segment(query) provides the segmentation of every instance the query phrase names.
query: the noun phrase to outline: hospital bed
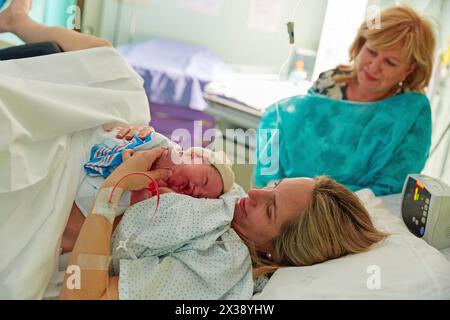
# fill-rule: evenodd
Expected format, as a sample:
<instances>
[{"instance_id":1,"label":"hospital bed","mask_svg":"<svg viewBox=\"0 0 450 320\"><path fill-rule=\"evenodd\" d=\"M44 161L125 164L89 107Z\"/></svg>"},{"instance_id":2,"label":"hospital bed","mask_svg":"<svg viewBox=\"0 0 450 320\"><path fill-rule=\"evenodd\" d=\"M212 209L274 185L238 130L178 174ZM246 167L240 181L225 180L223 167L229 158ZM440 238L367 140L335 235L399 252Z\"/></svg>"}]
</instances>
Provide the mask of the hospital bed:
<instances>
[{"instance_id":1,"label":"hospital bed","mask_svg":"<svg viewBox=\"0 0 450 320\"><path fill-rule=\"evenodd\" d=\"M278 101L287 97L306 94L312 84L308 81L304 81L297 86L287 81L279 81L278 76L262 73L239 72L211 82L205 87L204 97L208 104L205 112L214 116L216 120L216 127L223 136L216 137L215 146L227 152L231 160L236 154L239 158L235 160L237 164L233 166L236 176L236 180L247 192L252 186L253 162L249 160L249 154L255 154L256 142L255 130L247 130L256 128L266 108ZM240 131L235 131L231 134L227 134L227 129L243 129L245 134L238 134ZM226 150L228 145L234 145L233 150Z\"/></svg>"},{"instance_id":2,"label":"hospital bed","mask_svg":"<svg viewBox=\"0 0 450 320\"><path fill-rule=\"evenodd\" d=\"M401 194L380 197L376 198L370 190L363 190L356 193L368 210L377 228L391 234L390 238L380 245L376 245L370 252L351 255L309 267L298 267L284 268L276 272L269 281L264 289L254 295L253 300L262 300L349 299L450 299L450 248L438 251L413 235L407 230L402 220L400 211L401 199ZM58 294L68 262L69 253L60 257L58 268L54 273L46 292L46 298L52 299ZM379 283L376 279L377 271L380 276Z\"/></svg>"},{"instance_id":3,"label":"hospital bed","mask_svg":"<svg viewBox=\"0 0 450 320\"><path fill-rule=\"evenodd\" d=\"M204 92L204 97L208 103L207 112L215 116L227 127L256 128L262 115L264 114L265 109L276 102L288 97L306 94L308 90L313 84L309 81L303 81L300 85L295 85L287 81L281 81L272 75L266 74L244 73L236 73L224 79L213 81L206 86Z\"/></svg>"},{"instance_id":4,"label":"hospital bed","mask_svg":"<svg viewBox=\"0 0 450 320\"><path fill-rule=\"evenodd\" d=\"M421 251L414 252L414 258L408 255L404 250L411 247L410 241L415 241L406 227L402 219L401 208L402 194L392 195L377 198L365 190L360 196L366 201L366 205L371 213L379 217L382 229L390 231L391 225L399 227L394 231L403 236L393 236L391 243L379 251L386 255L384 259L395 261L398 265L393 264L389 267L386 263L381 269L389 280L391 291L387 290L373 291L368 289L364 281L369 276L365 270L357 278L352 274L366 264L366 268L378 260L376 253L372 252L327 262L318 266L299 268L289 268L276 273L262 293L256 295L254 299L321 299L325 298L340 299L361 299L406 298L414 296L406 294L407 288L414 290L420 286L421 279L413 278L413 274L421 268L425 271L434 268L426 265L434 259L420 257ZM296 87L288 83L253 75L248 75L229 81L218 81L210 83L205 89L205 97L209 104L207 112L216 116L219 128L256 128L262 115L267 107L282 99L292 96L306 94L312 83L304 82L302 86ZM400 257L392 257L388 250L389 245L400 247L391 251L403 250L404 256ZM441 250L440 254L440 262L450 261L450 248ZM243 143L240 148L246 148L248 152L255 152L255 140ZM246 172L246 179L251 179L253 169L250 164L240 170ZM447 267L445 274L446 292L444 296L449 300L448 281L450 274ZM438 283L440 282L429 273L429 283ZM428 248L431 252L436 250L421 242L424 247L424 255ZM402 294L395 295L392 291L396 286ZM407 265L413 266L410 274L406 273ZM413 280L408 283L405 277ZM429 285L423 281L422 285Z\"/></svg>"},{"instance_id":5,"label":"hospital bed","mask_svg":"<svg viewBox=\"0 0 450 320\"><path fill-rule=\"evenodd\" d=\"M393 195L381 197L377 197L368 189L355 192L367 209L376 227L390 235L387 240L374 246L370 251L354 255L350 255L313 266L297 268L287 268L275 273L263 291L253 298L258 299L384 299L446 299L450 299L450 272L449 268L450 256L450 248L439 251L429 245L423 240L413 235L407 228L402 220L400 211L401 195Z\"/></svg>"},{"instance_id":6,"label":"hospital bed","mask_svg":"<svg viewBox=\"0 0 450 320\"><path fill-rule=\"evenodd\" d=\"M125 64L112 48L97 48L88 50L22 60L0 62L0 93L3 98L5 92L15 99L12 106L6 98L0 102L8 112L0 114L1 121L14 130L4 135L6 141L0 150L0 158L6 166L0 166L0 200L2 207L0 214L0 299L33 299L50 298L55 295L64 275L64 257L59 256L59 241L67 220L82 174L81 166L91 144L98 139L102 126L145 123L150 120L147 98L142 89L142 81L129 66ZM255 295L253 299L450 299L450 263L445 257L446 251L440 252L409 232L398 215L399 196L377 198L368 189L357 193L371 215L377 227L393 235L387 241L378 245L368 252L349 256L308 267L285 268L276 272L262 292ZM26 122L31 115L33 122Z\"/></svg>"},{"instance_id":7,"label":"hospital bed","mask_svg":"<svg viewBox=\"0 0 450 320\"><path fill-rule=\"evenodd\" d=\"M356 192L365 205L378 228L392 235L386 243L367 252L330 261L314 266L298 268L287 268L276 272L263 291L255 295L254 299L414 299L421 298L428 299L439 298L450 299L450 271L448 262L450 261L450 247L439 251L411 234L403 221L401 210L402 194L377 197L368 189ZM262 115L267 107L282 99L292 96L306 94L312 83L304 82L302 86L297 87L285 82L248 75L239 79L212 82L206 87L204 96L210 106L205 111L216 116L219 128L256 128ZM378 270L383 274L379 289L370 287L370 275ZM255 141L250 139L241 146L254 153ZM252 167L247 165L248 176L251 177ZM441 293L434 296L433 291Z\"/></svg>"}]
</instances>

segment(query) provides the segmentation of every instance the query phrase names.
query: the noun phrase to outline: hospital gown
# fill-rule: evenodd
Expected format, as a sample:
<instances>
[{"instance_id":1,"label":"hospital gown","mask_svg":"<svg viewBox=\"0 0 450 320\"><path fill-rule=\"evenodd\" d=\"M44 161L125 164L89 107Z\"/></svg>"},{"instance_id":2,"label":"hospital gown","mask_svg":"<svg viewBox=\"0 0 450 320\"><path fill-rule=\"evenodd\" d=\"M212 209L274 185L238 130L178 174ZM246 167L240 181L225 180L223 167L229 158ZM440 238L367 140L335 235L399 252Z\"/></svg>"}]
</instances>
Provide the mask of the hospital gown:
<instances>
[{"instance_id":1,"label":"hospital gown","mask_svg":"<svg viewBox=\"0 0 450 320\"><path fill-rule=\"evenodd\" d=\"M251 299L254 289L251 260L246 246L230 226L236 202L246 193L236 185L233 189L218 199L198 199L175 193L161 195L160 206L155 216L153 214L156 202L154 198L149 199L138 203L128 209L112 237L112 257L110 273L119 276L119 299L169 299L173 300L184 299Z\"/></svg>"},{"instance_id":2,"label":"hospital gown","mask_svg":"<svg viewBox=\"0 0 450 320\"><path fill-rule=\"evenodd\" d=\"M410 92L394 96L384 100L368 103L356 102L334 99L318 94L311 93L305 96L298 96L286 99L279 103L280 120L280 129L277 138L279 142L279 149L275 149L275 144L267 143L273 132L269 131L276 128L277 114L275 106L271 106L262 118L258 129L257 162L254 174L255 185L263 187L272 181L288 177L313 177L326 174L354 191L368 187L377 195L400 193L404 182L408 174L421 172L427 159L431 142L431 113L428 98L422 94Z\"/></svg>"}]
</instances>

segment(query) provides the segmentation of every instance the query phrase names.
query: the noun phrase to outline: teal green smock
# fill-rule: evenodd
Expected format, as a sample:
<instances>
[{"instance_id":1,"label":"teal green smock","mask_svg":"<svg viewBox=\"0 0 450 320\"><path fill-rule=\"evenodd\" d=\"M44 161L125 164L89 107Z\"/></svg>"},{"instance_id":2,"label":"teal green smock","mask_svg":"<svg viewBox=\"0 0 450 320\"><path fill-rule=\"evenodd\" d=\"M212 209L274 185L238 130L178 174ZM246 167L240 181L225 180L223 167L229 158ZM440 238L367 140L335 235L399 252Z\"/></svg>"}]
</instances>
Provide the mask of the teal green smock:
<instances>
[{"instance_id":1,"label":"teal green smock","mask_svg":"<svg viewBox=\"0 0 450 320\"><path fill-rule=\"evenodd\" d=\"M309 95L292 97L279 102L280 130L274 140L279 139L279 149L267 142L276 127L277 114L275 105L268 108L259 125L257 133L257 141L256 164L254 174L254 182L259 187L265 187L269 182L287 177L313 177L321 175L327 175L354 191L368 187L377 195L400 193L406 176L411 173L420 173L424 166L428 156L431 142L431 114L429 101L425 95L410 92L394 96L381 101L366 103L338 100L310 92Z\"/></svg>"}]
</instances>

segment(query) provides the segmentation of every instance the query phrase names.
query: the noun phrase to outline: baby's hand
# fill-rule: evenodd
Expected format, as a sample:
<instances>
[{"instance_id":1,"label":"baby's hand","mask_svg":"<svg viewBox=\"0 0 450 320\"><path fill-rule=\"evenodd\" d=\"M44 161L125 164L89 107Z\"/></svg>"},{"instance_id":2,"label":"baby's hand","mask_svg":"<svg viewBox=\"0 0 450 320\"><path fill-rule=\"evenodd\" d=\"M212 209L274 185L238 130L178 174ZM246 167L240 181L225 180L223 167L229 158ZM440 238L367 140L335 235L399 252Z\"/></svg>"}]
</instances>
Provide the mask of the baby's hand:
<instances>
[{"instance_id":1,"label":"baby's hand","mask_svg":"<svg viewBox=\"0 0 450 320\"><path fill-rule=\"evenodd\" d=\"M135 204L136 203L143 201L152 197L153 195L151 191L146 188L141 190L131 192L130 205L130 206ZM175 191L169 188L167 183L166 180L158 179L157 181L159 193L162 194L168 193L175 192Z\"/></svg>"},{"instance_id":2,"label":"baby's hand","mask_svg":"<svg viewBox=\"0 0 450 320\"><path fill-rule=\"evenodd\" d=\"M168 187L168 183L167 180L159 179L158 178L157 183L159 188L166 187Z\"/></svg>"},{"instance_id":3,"label":"baby's hand","mask_svg":"<svg viewBox=\"0 0 450 320\"><path fill-rule=\"evenodd\" d=\"M150 190L146 189L141 189L143 190L136 191L132 191L131 193L130 202L130 206L134 205L136 203L143 201L152 197L152 193Z\"/></svg>"}]
</instances>

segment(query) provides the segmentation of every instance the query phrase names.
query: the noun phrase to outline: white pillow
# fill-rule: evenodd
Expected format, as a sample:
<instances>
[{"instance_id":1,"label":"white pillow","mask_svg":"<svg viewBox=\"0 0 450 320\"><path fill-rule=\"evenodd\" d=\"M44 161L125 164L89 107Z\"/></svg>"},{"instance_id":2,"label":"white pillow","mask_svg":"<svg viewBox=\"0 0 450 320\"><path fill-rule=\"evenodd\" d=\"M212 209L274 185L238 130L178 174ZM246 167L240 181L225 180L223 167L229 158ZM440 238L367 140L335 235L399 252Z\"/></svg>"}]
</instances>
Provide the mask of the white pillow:
<instances>
[{"instance_id":1,"label":"white pillow","mask_svg":"<svg viewBox=\"0 0 450 320\"><path fill-rule=\"evenodd\" d=\"M255 295L254 299L274 300L279 299L291 300L296 299L450 299L450 263L440 252L409 232L402 220L394 216L370 190L360 190L357 194L368 210L376 227L380 230L392 234L385 241L376 245L368 252L343 257L312 266L284 268L277 271L271 278L262 292Z\"/></svg>"}]
</instances>

